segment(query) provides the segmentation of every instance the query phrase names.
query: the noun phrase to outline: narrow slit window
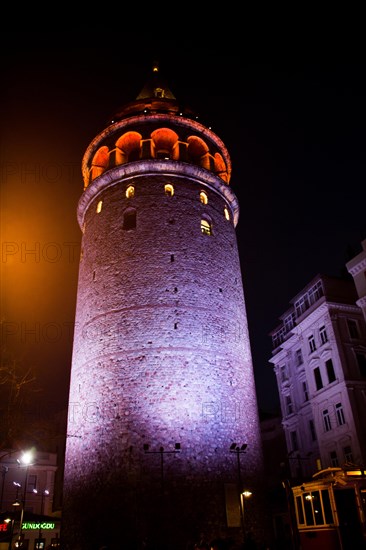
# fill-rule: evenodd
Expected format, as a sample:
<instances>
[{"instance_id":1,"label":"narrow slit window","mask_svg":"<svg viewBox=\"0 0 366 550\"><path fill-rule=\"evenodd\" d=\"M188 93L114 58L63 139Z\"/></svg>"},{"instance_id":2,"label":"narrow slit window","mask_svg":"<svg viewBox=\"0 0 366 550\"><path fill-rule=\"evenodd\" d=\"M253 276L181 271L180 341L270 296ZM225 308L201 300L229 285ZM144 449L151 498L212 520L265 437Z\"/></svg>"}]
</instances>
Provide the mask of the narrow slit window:
<instances>
[{"instance_id":1,"label":"narrow slit window","mask_svg":"<svg viewBox=\"0 0 366 550\"><path fill-rule=\"evenodd\" d=\"M126 196L128 199L133 198L135 194L135 190L134 186L128 186L126 190Z\"/></svg>"},{"instance_id":2,"label":"narrow slit window","mask_svg":"<svg viewBox=\"0 0 366 550\"><path fill-rule=\"evenodd\" d=\"M96 212L99 213L101 212L103 204L103 202L101 199L97 204Z\"/></svg>"},{"instance_id":3,"label":"narrow slit window","mask_svg":"<svg viewBox=\"0 0 366 550\"><path fill-rule=\"evenodd\" d=\"M229 221L230 220L230 216L229 211L227 207L224 208L224 213L225 219Z\"/></svg>"},{"instance_id":4,"label":"narrow slit window","mask_svg":"<svg viewBox=\"0 0 366 550\"><path fill-rule=\"evenodd\" d=\"M166 184L164 188L165 194L167 196L172 197L174 194L174 187L170 184Z\"/></svg>"},{"instance_id":5,"label":"narrow slit window","mask_svg":"<svg viewBox=\"0 0 366 550\"><path fill-rule=\"evenodd\" d=\"M203 191L201 191L200 194L200 200L202 204L207 204L208 202L208 198L207 194Z\"/></svg>"}]
</instances>

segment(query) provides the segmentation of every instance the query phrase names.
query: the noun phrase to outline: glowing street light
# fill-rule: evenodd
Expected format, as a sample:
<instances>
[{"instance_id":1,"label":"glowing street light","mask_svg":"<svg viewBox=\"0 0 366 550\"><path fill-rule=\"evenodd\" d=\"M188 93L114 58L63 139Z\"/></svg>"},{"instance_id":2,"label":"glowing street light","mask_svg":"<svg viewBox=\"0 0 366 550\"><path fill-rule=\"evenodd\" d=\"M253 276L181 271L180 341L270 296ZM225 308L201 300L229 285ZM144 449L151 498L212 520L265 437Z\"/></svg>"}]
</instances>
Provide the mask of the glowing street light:
<instances>
[{"instance_id":1,"label":"glowing street light","mask_svg":"<svg viewBox=\"0 0 366 550\"><path fill-rule=\"evenodd\" d=\"M33 465L33 453L30 449L29 451L23 452L22 456L17 461L20 467L25 467L25 474L24 487L22 499L22 504L19 529L18 546L19 547L23 546L22 539L22 533L24 513L25 507L26 495L28 475L29 466Z\"/></svg>"}]
</instances>

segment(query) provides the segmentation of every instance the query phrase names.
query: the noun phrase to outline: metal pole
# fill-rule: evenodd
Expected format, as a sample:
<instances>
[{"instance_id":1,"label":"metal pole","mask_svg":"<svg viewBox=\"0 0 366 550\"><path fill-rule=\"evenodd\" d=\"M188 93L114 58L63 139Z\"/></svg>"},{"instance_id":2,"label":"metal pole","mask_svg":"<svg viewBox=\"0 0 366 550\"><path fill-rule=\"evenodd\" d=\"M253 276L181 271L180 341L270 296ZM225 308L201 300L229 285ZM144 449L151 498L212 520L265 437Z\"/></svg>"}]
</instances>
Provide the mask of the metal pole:
<instances>
[{"instance_id":1,"label":"metal pole","mask_svg":"<svg viewBox=\"0 0 366 550\"><path fill-rule=\"evenodd\" d=\"M236 450L237 456L238 478L238 490L239 498L240 514L241 526L242 530L243 542L245 542L245 534L244 513L243 507L242 488L241 472L240 455L240 450L238 447Z\"/></svg>"},{"instance_id":2,"label":"metal pole","mask_svg":"<svg viewBox=\"0 0 366 550\"><path fill-rule=\"evenodd\" d=\"M25 505L26 499L27 482L28 476L28 472L29 466L27 465L26 467L25 478L23 495L22 500L22 506L20 519L19 534L19 546L21 546L23 522Z\"/></svg>"},{"instance_id":3,"label":"metal pole","mask_svg":"<svg viewBox=\"0 0 366 550\"><path fill-rule=\"evenodd\" d=\"M9 470L10 469L6 466L3 466L2 469L2 484L0 502L0 511L2 511L3 503L4 491L5 481L5 477Z\"/></svg>"},{"instance_id":4,"label":"metal pole","mask_svg":"<svg viewBox=\"0 0 366 550\"><path fill-rule=\"evenodd\" d=\"M10 538L9 541L8 550L12 550L12 541L13 537L14 527L15 518L13 518L12 517L11 522Z\"/></svg>"},{"instance_id":5,"label":"metal pole","mask_svg":"<svg viewBox=\"0 0 366 550\"><path fill-rule=\"evenodd\" d=\"M164 495L164 448L162 447L160 447L159 452L160 452L161 460L161 490L162 498Z\"/></svg>"}]
</instances>

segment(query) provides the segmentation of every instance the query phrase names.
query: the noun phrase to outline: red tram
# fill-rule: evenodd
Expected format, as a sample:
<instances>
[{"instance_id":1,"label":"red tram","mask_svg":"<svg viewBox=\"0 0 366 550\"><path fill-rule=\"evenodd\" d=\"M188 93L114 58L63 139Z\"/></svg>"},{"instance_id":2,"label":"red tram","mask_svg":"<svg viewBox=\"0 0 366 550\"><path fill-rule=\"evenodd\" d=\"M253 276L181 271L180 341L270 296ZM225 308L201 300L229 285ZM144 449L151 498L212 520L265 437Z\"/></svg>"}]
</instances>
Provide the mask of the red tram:
<instances>
[{"instance_id":1,"label":"red tram","mask_svg":"<svg viewBox=\"0 0 366 550\"><path fill-rule=\"evenodd\" d=\"M345 470L341 468L328 468L314 474L312 480L299 486L292 487L298 532L301 550L366 550L366 470L355 469Z\"/></svg>"}]
</instances>

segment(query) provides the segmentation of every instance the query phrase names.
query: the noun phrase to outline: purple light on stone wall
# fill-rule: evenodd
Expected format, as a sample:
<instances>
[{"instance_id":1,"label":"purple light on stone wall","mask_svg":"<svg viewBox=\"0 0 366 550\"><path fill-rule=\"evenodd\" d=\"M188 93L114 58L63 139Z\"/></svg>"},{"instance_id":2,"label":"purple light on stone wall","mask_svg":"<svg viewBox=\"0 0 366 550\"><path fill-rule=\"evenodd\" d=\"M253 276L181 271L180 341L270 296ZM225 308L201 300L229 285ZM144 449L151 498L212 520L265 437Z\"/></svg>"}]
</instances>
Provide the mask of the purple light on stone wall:
<instances>
[{"instance_id":1,"label":"purple light on stone wall","mask_svg":"<svg viewBox=\"0 0 366 550\"><path fill-rule=\"evenodd\" d=\"M157 128L173 128L181 143L190 143L190 135L201 134L193 143L199 148L204 140L213 155L205 157L205 167L198 165L197 154L190 160L183 145L176 159L140 158L145 149L132 161L110 166L119 155L111 156L105 169L87 185L78 205L78 220L83 232L77 301L69 403L68 434L65 459L63 533L65 548L93 548L95 543L121 544L122 532L130 548L137 548L145 536L161 546L167 542L185 550L188 539L204 531L211 538L222 535L241 538L241 529L230 531L227 518L226 486L237 484L236 467L229 449L232 441L245 441L248 445L242 472L254 493L263 476L262 451L252 362L235 228L238 217L237 199L228 184L214 172L214 159L219 158L229 166L229 155L223 143L208 129L188 118L162 113L125 118L109 127L92 141L83 159L83 178L88 178L98 151L109 151L122 135L136 127L146 142ZM252 500L252 529L261 531L260 489ZM132 208L135 216L133 228L124 229L124 217ZM164 460L143 450L147 443L150 449L164 448ZM201 232L201 219L211 220L212 236ZM166 196L165 185L174 187L174 195ZM202 190L208 196L207 205L199 201ZM126 197L126 189L132 185L135 193ZM179 441L180 453L170 452ZM150 145L147 154L156 154ZM230 212L229 220L224 214L225 208ZM166 541L158 540L163 532Z\"/></svg>"}]
</instances>

